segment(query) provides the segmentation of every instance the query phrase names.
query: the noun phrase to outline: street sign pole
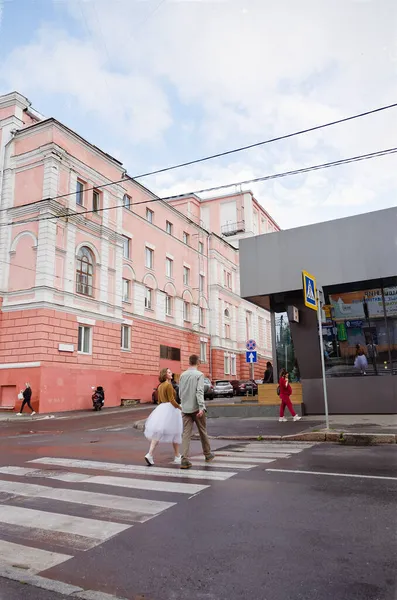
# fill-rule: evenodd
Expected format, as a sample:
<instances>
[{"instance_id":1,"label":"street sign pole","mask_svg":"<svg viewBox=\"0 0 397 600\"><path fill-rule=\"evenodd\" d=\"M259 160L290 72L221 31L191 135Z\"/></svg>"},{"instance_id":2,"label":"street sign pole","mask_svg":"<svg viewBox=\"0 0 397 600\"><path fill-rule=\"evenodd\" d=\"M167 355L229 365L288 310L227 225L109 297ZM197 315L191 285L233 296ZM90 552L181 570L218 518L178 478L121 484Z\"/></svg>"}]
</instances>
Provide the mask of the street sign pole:
<instances>
[{"instance_id":1,"label":"street sign pole","mask_svg":"<svg viewBox=\"0 0 397 600\"><path fill-rule=\"evenodd\" d=\"M254 380L254 364L252 361L250 364L250 379L253 380Z\"/></svg>"},{"instance_id":2,"label":"street sign pole","mask_svg":"<svg viewBox=\"0 0 397 600\"><path fill-rule=\"evenodd\" d=\"M324 345L322 331L322 313L320 293L321 292L317 291L317 314L319 331L321 359L322 369L323 391L324 397L325 413L326 427L327 431L329 428L329 420L328 405L327 390L326 377L325 366L324 349Z\"/></svg>"}]
</instances>

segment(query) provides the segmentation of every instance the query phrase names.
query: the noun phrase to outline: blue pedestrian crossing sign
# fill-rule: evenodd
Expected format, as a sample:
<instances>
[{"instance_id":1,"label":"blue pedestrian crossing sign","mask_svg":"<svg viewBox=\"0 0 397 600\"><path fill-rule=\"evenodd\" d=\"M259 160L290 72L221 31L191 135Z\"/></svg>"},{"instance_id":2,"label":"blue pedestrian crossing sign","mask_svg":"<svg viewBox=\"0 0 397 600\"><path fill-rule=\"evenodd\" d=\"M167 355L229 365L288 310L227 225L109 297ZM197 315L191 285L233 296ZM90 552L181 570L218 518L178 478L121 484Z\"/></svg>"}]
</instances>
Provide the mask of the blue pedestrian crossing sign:
<instances>
[{"instance_id":1,"label":"blue pedestrian crossing sign","mask_svg":"<svg viewBox=\"0 0 397 600\"><path fill-rule=\"evenodd\" d=\"M314 310L317 310L317 294L316 281L315 277L311 275L305 271L302 272L303 280L304 300L305 306Z\"/></svg>"},{"instance_id":2,"label":"blue pedestrian crossing sign","mask_svg":"<svg viewBox=\"0 0 397 600\"><path fill-rule=\"evenodd\" d=\"M255 351L247 351L246 354L246 362L249 363L256 363L257 361L257 352Z\"/></svg>"}]
</instances>

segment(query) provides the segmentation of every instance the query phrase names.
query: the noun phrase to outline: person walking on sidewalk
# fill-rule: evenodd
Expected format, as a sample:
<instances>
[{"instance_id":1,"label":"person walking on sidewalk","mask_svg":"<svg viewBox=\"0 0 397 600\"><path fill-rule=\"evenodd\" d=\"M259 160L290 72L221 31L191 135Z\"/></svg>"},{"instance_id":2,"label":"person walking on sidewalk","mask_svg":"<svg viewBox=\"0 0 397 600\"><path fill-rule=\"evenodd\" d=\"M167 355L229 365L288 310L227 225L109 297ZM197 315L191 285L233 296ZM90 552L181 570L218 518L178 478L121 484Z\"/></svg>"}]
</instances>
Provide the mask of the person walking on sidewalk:
<instances>
[{"instance_id":1,"label":"person walking on sidewalk","mask_svg":"<svg viewBox=\"0 0 397 600\"><path fill-rule=\"evenodd\" d=\"M204 374L197 369L200 363L198 355L191 355L189 359L190 368L182 373L179 382L179 393L181 402L183 423L182 454L181 469L188 469L193 466L189 459L190 445L194 422L196 424L200 437L202 447L206 463L211 462L215 457L211 450L210 444L206 428L206 408L204 400Z\"/></svg>"},{"instance_id":2,"label":"person walking on sidewalk","mask_svg":"<svg viewBox=\"0 0 397 600\"><path fill-rule=\"evenodd\" d=\"M158 405L147 419L144 433L145 437L151 441L149 451L144 457L148 466L154 465L154 451L159 442L172 442L175 456L174 463L180 465L181 463L181 456L179 452L179 446L181 442L183 425L182 422L181 409L176 400L176 393L171 383L172 377L172 370L164 368L160 373L160 384L158 388Z\"/></svg>"},{"instance_id":3,"label":"person walking on sidewalk","mask_svg":"<svg viewBox=\"0 0 397 600\"><path fill-rule=\"evenodd\" d=\"M289 375L286 369L282 369L280 374L279 385L279 394L281 402L280 409L280 415L279 422L288 422L284 415L285 407L287 407L292 416L294 421L298 421L301 420L301 416L296 413L291 402L290 396L292 395L292 390L291 386L289 382Z\"/></svg>"},{"instance_id":4,"label":"person walking on sidewalk","mask_svg":"<svg viewBox=\"0 0 397 600\"><path fill-rule=\"evenodd\" d=\"M25 404L30 408L32 416L36 414L36 413L31 405L32 390L29 383L25 383L25 388L22 392L22 389L20 393L22 395L23 399L23 400L20 411L17 415L17 416L21 416L22 415Z\"/></svg>"}]
</instances>

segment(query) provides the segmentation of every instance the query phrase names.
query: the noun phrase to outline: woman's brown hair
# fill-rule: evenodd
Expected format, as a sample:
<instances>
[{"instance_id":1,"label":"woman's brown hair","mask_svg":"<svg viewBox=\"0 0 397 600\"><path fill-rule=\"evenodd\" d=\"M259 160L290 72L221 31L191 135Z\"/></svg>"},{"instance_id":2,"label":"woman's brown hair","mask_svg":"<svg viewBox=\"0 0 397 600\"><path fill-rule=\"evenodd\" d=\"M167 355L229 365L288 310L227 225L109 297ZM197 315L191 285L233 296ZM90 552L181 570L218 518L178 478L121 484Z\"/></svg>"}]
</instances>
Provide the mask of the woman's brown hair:
<instances>
[{"instance_id":1,"label":"woman's brown hair","mask_svg":"<svg viewBox=\"0 0 397 600\"><path fill-rule=\"evenodd\" d=\"M164 368L160 371L159 380L161 384L167 380L167 374L168 368Z\"/></svg>"},{"instance_id":2,"label":"woman's brown hair","mask_svg":"<svg viewBox=\"0 0 397 600\"><path fill-rule=\"evenodd\" d=\"M280 373L280 377L285 377L287 374L287 370L284 368L283 368Z\"/></svg>"}]
</instances>

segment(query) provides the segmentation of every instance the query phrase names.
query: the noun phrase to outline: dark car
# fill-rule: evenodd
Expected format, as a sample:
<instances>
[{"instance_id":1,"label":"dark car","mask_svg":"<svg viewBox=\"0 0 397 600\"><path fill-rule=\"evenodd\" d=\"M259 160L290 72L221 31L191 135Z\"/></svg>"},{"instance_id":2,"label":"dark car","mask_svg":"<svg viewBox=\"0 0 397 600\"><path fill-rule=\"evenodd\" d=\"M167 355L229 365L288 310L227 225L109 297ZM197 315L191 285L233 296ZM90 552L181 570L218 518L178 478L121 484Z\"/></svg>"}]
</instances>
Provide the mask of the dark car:
<instances>
[{"instance_id":1,"label":"dark car","mask_svg":"<svg viewBox=\"0 0 397 600\"><path fill-rule=\"evenodd\" d=\"M210 379L206 377L204 379L204 398L210 400L214 399L214 387Z\"/></svg>"},{"instance_id":2,"label":"dark car","mask_svg":"<svg viewBox=\"0 0 397 600\"><path fill-rule=\"evenodd\" d=\"M233 387L233 391L235 396L243 396L247 395L256 396L258 393L258 384L253 380L233 380L230 382Z\"/></svg>"}]
</instances>

